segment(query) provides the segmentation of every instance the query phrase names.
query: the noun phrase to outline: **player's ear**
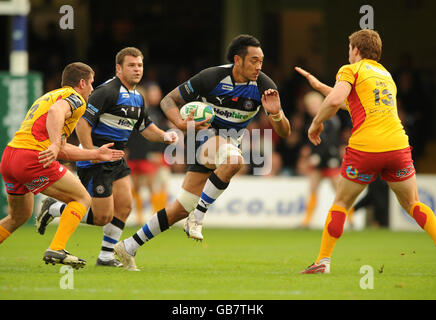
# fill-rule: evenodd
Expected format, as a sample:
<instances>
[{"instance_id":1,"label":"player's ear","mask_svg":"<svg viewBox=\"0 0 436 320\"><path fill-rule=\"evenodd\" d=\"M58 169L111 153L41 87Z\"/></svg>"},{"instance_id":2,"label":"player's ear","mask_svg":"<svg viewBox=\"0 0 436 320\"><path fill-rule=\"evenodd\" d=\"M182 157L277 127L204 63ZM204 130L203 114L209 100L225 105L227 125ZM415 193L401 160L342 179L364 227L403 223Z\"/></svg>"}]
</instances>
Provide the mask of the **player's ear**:
<instances>
[{"instance_id":1,"label":"player's ear","mask_svg":"<svg viewBox=\"0 0 436 320\"><path fill-rule=\"evenodd\" d=\"M352 49L354 54L357 56L358 55L360 55L360 52L357 46Z\"/></svg>"},{"instance_id":2,"label":"player's ear","mask_svg":"<svg viewBox=\"0 0 436 320\"><path fill-rule=\"evenodd\" d=\"M122 68L120 64L116 64L116 73L121 73L121 70Z\"/></svg>"},{"instance_id":3,"label":"player's ear","mask_svg":"<svg viewBox=\"0 0 436 320\"><path fill-rule=\"evenodd\" d=\"M242 57L238 55L235 55L234 58L234 64L237 65L241 65L242 61Z\"/></svg>"},{"instance_id":4,"label":"player's ear","mask_svg":"<svg viewBox=\"0 0 436 320\"><path fill-rule=\"evenodd\" d=\"M80 79L79 84L78 82L78 86L81 90L82 89L86 86L87 83L85 79Z\"/></svg>"}]
</instances>

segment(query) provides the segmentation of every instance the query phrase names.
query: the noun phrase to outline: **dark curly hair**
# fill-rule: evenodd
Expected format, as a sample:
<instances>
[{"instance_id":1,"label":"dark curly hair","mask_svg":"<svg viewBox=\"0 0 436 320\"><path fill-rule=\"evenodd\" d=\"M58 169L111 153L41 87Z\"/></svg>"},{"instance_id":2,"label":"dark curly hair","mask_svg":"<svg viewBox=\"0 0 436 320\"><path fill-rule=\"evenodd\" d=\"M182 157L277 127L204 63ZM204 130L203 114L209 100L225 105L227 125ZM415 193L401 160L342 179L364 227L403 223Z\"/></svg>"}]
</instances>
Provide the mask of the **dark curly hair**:
<instances>
[{"instance_id":1,"label":"dark curly hair","mask_svg":"<svg viewBox=\"0 0 436 320\"><path fill-rule=\"evenodd\" d=\"M259 41L259 40L252 36L247 34L241 34L234 38L231 42L227 50L227 59L230 63L234 63L234 56L237 55L243 58L246 56L247 52L247 47L251 46L256 47L260 47L261 45Z\"/></svg>"}]
</instances>

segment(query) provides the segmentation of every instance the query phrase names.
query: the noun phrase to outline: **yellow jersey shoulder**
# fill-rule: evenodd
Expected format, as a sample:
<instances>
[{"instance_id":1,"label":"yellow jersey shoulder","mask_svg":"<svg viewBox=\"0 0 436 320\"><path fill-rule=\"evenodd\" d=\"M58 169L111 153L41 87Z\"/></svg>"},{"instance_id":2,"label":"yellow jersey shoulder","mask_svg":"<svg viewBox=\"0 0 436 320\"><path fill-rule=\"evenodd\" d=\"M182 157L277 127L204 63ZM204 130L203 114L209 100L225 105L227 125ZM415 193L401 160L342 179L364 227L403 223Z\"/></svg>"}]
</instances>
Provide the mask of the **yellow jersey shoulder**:
<instances>
[{"instance_id":1,"label":"yellow jersey shoulder","mask_svg":"<svg viewBox=\"0 0 436 320\"><path fill-rule=\"evenodd\" d=\"M71 87L67 86L59 89L54 90L48 93L50 95L55 99L51 102L53 103L60 99L63 99L67 101L70 105L73 111L83 106L87 107L86 106L86 103L83 97L75 90Z\"/></svg>"},{"instance_id":2,"label":"yellow jersey shoulder","mask_svg":"<svg viewBox=\"0 0 436 320\"><path fill-rule=\"evenodd\" d=\"M341 67L338 72L336 77L336 81L344 81L348 82L352 85L354 84L356 80L356 76L358 73L362 65L363 61L364 60L362 60L358 62L353 64L348 64Z\"/></svg>"},{"instance_id":3,"label":"yellow jersey shoulder","mask_svg":"<svg viewBox=\"0 0 436 320\"><path fill-rule=\"evenodd\" d=\"M61 134L67 137L72 133L79 119L84 113L86 109L86 102L80 94L71 87L63 87L46 93L34 102L27 113L25 118L22 123L20 128L15 134L11 141L8 145L12 147L43 151L50 145L49 135L46 126L46 120L50 107L58 101L62 99L68 102L70 106L72 114L70 118L66 119Z\"/></svg>"}]
</instances>

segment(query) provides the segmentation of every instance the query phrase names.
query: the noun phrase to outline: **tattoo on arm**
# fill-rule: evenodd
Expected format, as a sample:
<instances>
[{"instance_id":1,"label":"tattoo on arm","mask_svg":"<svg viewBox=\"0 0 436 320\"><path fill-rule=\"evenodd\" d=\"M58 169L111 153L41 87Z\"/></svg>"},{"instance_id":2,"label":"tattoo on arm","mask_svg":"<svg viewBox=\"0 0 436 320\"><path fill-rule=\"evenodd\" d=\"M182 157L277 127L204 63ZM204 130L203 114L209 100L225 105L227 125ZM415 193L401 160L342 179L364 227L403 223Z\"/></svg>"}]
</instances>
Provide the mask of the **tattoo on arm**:
<instances>
[{"instance_id":1,"label":"tattoo on arm","mask_svg":"<svg viewBox=\"0 0 436 320\"><path fill-rule=\"evenodd\" d=\"M169 110L176 107L178 108L182 107L185 103L179 92L178 88L175 88L162 99L161 104L161 108L164 113L165 113Z\"/></svg>"}]
</instances>

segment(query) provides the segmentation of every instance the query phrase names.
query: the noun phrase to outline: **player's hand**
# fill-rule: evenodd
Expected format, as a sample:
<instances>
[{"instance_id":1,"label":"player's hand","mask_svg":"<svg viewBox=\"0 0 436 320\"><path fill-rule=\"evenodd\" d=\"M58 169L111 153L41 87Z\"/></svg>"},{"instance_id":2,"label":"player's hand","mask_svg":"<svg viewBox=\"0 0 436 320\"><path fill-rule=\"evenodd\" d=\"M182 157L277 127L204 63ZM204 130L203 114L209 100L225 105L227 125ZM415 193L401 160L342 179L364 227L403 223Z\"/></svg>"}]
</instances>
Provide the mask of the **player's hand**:
<instances>
[{"instance_id":1,"label":"player's hand","mask_svg":"<svg viewBox=\"0 0 436 320\"><path fill-rule=\"evenodd\" d=\"M165 132L163 136L164 143L169 144L173 144L177 143L179 139L178 134L174 131L167 131L169 132Z\"/></svg>"},{"instance_id":2,"label":"player's hand","mask_svg":"<svg viewBox=\"0 0 436 320\"><path fill-rule=\"evenodd\" d=\"M262 105L266 111L270 114L277 114L280 112L281 108L281 104L279 94L277 90L271 89L267 89L264 93L261 98Z\"/></svg>"},{"instance_id":3,"label":"player's hand","mask_svg":"<svg viewBox=\"0 0 436 320\"><path fill-rule=\"evenodd\" d=\"M313 89L319 91L322 84L318 79L307 71L299 67L295 67L295 70L299 73L304 77L305 77Z\"/></svg>"},{"instance_id":4,"label":"player's hand","mask_svg":"<svg viewBox=\"0 0 436 320\"><path fill-rule=\"evenodd\" d=\"M40 152L38 158L39 159L39 163L43 163L43 168L47 168L48 167L55 161L56 161L58 155L61 147L60 146L55 144L51 144L46 150Z\"/></svg>"},{"instance_id":5,"label":"player's hand","mask_svg":"<svg viewBox=\"0 0 436 320\"><path fill-rule=\"evenodd\" d=\"M114 161L119 160L124 157L125 154L124 151L115 149L109 149L115 144L113 143L109 143L104 145L97 149L97 158L94 160L102 161ZM93 161L93 164L97 162Z\"/></svg>"},{"instance_id":6,"label":"player's hand","mask_svg":"<svg viewBox=\"0 0 436 320\"><path fill-rule=\"evenodd\" d=\"M188 117L184 120L183 121L182 128L179 129L186 131L188 130L188 127L191 127L193 122L195 131L199 131L205 129L207 129L210 125L211 124L207 122L210 120L206 119L205 120L196 122L194 119L195 109L193 109L190 113Z\"/></svg>"},{"instance_id":7,"label":"player's hand","mask_svg":"<svg viewBox=\"0 0 436 320\"><path fill-rule=\"evenodd\" d=\"M320 144L321 143L321 139L320 136L324 128L323 124L315 124L313 121L308 131L308 137L311 142L316 146Z\"/></svg>"}]
</instances>

